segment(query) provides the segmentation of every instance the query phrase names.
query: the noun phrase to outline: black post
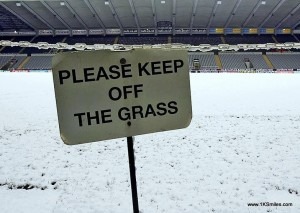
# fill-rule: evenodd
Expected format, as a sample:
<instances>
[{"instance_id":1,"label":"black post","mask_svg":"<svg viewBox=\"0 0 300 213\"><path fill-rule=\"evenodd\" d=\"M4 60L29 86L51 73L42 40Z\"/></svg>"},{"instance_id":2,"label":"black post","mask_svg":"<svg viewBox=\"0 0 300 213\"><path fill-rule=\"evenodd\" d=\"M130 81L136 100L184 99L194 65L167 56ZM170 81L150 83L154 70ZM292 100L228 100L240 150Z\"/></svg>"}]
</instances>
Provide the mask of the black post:
<instances>
[{"instance_id":1,"label":"black post","mask_svg":"<svg viewBox=\"0 0 300 213\"><path fill-rule=\"evenodd\" d=\"M135 165L135 161L133 145L134 142L133 137L127 137L128 154L129 160L130 177L131 181L132 200L133 206L133 213L139 213L138 198L137 191L136 176Z\"/></svg>"}]
</instances>

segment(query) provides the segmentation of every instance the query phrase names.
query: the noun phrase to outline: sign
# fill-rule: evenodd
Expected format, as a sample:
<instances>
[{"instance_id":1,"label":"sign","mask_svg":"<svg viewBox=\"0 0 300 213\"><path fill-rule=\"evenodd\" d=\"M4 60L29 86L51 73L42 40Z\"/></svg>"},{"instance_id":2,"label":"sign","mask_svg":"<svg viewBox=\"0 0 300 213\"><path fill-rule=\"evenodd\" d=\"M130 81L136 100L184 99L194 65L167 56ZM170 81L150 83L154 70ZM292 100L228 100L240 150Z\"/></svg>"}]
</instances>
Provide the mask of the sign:
<instances>
[{"instance_id":1,"label":"sign","mask_svg":"<svg viewBox=\"0 0 300 213\"><path fill-rule=\"evenodd\" d=\"M124 29L123 32L125 35L128 34L126 35L131 34L138 34L138 29Z\"/></svg>"},{"instance_id":2,"label":"sign","mask_svg":"<svg viewBox=\"0 0 300 213\"><path fill-rule=\"evenodd\" d=\"M55 30L55 35L70 35L70 31L68 30Z\"/></svg>"},{"instance_id":3,"label":"sign","mask_svg":"<svg viewBox=\"0 0 300 213\"><path fill-rule=\"evenodd\" d=\"M157 33L158 31L158 34L171 34L172 33L172 29L158 29Z\"/></svg>"},{"instance_id":4,"label":"sign","mask_svg":"<svg viewBox=\"0 0 300 213\"><path fill-rule=\"evenodd\" d=\"M111 35L117 35L121 34L121 29L106 29L106 34Z\"/></svg>"},{"instance_id":5,"label":"sign","mask_svg":"<svg viewBox=\"0 0 300 213\"><path fill-rule=\"evenodd\" d=\"M155 29L151 29L145 28L147 29L141 29L141 34L155 34Z\"/></svg>"},{"instance_id":6,"label":"sign","mask_svg":"<svg viewBox=\"0 0 300 213\"><path fill-rule=\"evenodd\" d=\"M191 34L207 34L207 29L203 28L197 28L199 29L193 28L191 32L193 33Z\"/></svg>"},{"instance_id":7,"label":"sign","mask_svg":"<svg viewBox=\"0 0 300 213\"><path fill-rule=\"evenodd\" d=\"M292 32L293 31L289 28L285 28L283 29L276 29L276 34L291 34Z\"/></svg>"},{"instance_id":8,"label":"sign","mask_svg":"<svg viewBox=\"0 0 300 213\"><path fill-rule=\"evenodd\" d=\"M75 35L86 35L87 34L87 30L72 30L72 34Z\"/></svg>"},{"instance_id":9,"label":"sign","mask_svg":"<svg viewBox=\"0 0 300 213\"><path fill-rule=\"evenodd\" d=\"M225 28L224 30L225 34L241 34L241 28Z\"/></svg>"},{"instance_id":10,"label":"sign","mask_svg":"<svg viewBox=\"0 0 300 213\"><path fill-rule=\"evenodd\" d=\"M28 36L32 36L36 35L36 32L35 31L21 31L17 33L20 35Z\"/></svg>"},{"instance_id":11,"label":"sign","mask_svg":"<svg viewBox=\"0 0 300 213\"><path fill-rule=\"evenodd\" d=\"M243 28L242 31L243 34L258 34L258 29L256 28Z\"/></svg>"},{"instance_id":12,"label":"sign","mask_svg":"<svg viewBox=\"0 0 300 213\"><path fill-rule=\"evenodd\" d=\"M40 35L53 35L53 31L51 30L39 30L38 33Z\"/></svg>"},{"instance_id":13,"label":"sign","mask_svg":"<svg viewBox=\"0 0 300 213\"><path fill-rule=\"evenodd\" d=\"M186 28L178 28L180 29L175 29L175 34L181 34L188 35L190 33L190 29Z\"/></svg>"},{"instance_id":14,"label":"sign","mask_svg":"<svg viewBox=\"0 0 300 213\"><path fill-rule=\"evenodd\" d=\"M295 29L294 31L293 29L293 34L300 34L300 30Z\"/></svg>"},{"instance_id":15,"label":"sign","mask_svg":"<svg viewBox=\"0 0 300 213\"><path fill-rule=\"evenodd\" d=\"M58 117L61 136L65 143L71 145L116 138L132 136L187 127L191 123L192 114L189 75L188 55L186 50L137 49L126 52L105 50L60 53L53 57L52 65Z\"/></svg>"},{"instance_id":16,"label":"sign","mask_svg":"<svg viewBox=\"0 0 300 213\"><path fill-rule=\"evenodd\" d=\"M224 34L224 28L210 28L209 31L210 34Z\"/></svg>"},{"instance_id":17,"label":"sign","mask_svg":"<svg viewBox=\"0 0 300 213\"><path fill-rule=\"evenodd\" d=\"M103 35L104 34L104 30L102 29L90 29L89 32L90 35Z\"/></svg>"},{"instance_id":18,"label":"sign","mask_svg":"<svg viewBox=\"0 0 300 213\"><path fill-rule=\"evenodd\" d=\"M275 30L274 28L260 28L259 31L260 34L274 34Z\"/></svg>"}]
</instances>

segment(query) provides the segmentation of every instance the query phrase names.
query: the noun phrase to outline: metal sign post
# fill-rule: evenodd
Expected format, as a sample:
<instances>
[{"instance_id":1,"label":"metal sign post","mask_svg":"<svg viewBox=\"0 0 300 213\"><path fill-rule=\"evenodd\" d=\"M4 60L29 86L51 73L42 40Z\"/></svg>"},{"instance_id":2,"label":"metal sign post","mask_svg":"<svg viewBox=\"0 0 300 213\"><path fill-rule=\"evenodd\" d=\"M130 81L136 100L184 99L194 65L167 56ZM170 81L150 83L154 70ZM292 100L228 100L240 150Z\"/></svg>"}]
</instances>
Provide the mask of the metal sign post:
<instances>
[{"instance_id":1,"label":"metal sign post","mask_svg":"<svg viewBox=\"0 0 300 213\"><path fill-rule=\"evenodd\" d=\"M136 177L135 164L134 147L133 149L134 142L134 138L132 137L127 137L128 156L129 160L130 177L131 181L131 183L132 198L133 208L133 212L135 213L139 213L138 199L137 190Z\"/></svg>"},{"instance_id":2,"label":"metal sign post","mask_svg":"<svg viewBox=\"0 0 300 213\"><path fill-rule=\"evenodd\" d=\"M107 50L71 52L60 53L54 56L52 63L52 68L58 118L61 137L65 144L74 145L123 137L127 137L128 154L132 195L133 213L139 213L135 161L133 145L133 136L151 133L184 128L190 125L192 117L192 110L190 86L188 57L187 50L167 49L136 49L128 51L113 51Z\"/></svg>"}]
</instances>

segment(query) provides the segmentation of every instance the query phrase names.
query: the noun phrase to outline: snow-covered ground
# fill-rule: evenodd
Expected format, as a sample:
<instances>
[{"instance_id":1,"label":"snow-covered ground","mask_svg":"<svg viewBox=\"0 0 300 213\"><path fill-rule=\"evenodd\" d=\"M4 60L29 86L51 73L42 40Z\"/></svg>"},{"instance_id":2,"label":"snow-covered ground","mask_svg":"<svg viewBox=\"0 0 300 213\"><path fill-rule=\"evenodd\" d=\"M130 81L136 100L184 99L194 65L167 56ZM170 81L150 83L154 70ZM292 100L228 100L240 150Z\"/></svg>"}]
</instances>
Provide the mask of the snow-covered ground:
<instances>
[{"instance_id":1,"label":"snow-covered ground","mask_svg":"<svg viewBox=\"0 0 300 213\"><path fill-rule=\"evenodd\" d=\"M140 210L144 213L219 212L300 212L300 75L292 74L191 74L191 82L193 109L193 119L191 125L185 129L146 135L136 137L135 145L138 189ZM51 73L0 73L0 213L85 213L108 212L119 213L132 212L130 181L127 154L127 147L125 139L120 139L74 146L67 146L60 140L52 78ZM249 202L292 203L293 207L248 207Z\"/></svg>"}]
</instances>

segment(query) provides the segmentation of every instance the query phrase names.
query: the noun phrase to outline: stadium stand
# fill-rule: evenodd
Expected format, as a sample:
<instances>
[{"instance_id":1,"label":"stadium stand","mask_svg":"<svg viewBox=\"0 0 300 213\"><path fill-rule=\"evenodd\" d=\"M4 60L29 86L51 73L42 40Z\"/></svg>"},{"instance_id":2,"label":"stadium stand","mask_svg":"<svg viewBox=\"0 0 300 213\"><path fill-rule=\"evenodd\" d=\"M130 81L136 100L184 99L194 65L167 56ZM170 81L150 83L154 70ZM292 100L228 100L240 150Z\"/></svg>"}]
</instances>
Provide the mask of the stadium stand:
<instances>
[{"instance_id":1,"label":"stadium stand","mask_svg":"<svg viewBox=\"0 0 300 213\"><path fill-rule=\"evenodd\" d=\"M274 67L274 68L279 69L299 69L300 67L300 53L298 52L290 52L284 53L272 52L268 52L267 55Z\"/></svg>"},{"instance_id":2,"label":"stadium stand","mask_svg":"<svg viewBox=\"0 0 300 213\"><path fill-rule=\"evenodd\" d=\"M23 49L20 47L5 47L2 51L1 53L12 53L17 54Z\"/></svg>"},{"instance_id":3,"label":"stadium stand","mask_svg":"<svg viewBox=\"0 0 300 213\"><path fill-rule=\"evenodd\" d=\"M244 0L238 2L232 13L225 13L226 10L230 11L230 7L218 0L214 9L202 11L202 7L195 4L183 4L192 10L184 16L176 11L182 8L182 4L168 4L162 5L162 1L152 1L153 11L143 13L142 6L138 6L138 12L134 12L135 8L130 4L124 4L122 0L114 2L117 11L112 10L111 16L102 20L98 13L106 8L107 4L92 4L88 1L69 1L67 7L62 7L64 2L49 1L47 4L43 1L17 1L9 0L0 2L0 26L1 40L22 41L29 41L33 43L46 42L51 44L61 42L73 45L77 43L84 43L89 45L98 44L151 45L171 43L178 43L194 45L208 44L212 45L227 44L257 44L295 42L300 42L299 26L299 16L291 16L299 11L299 5L289 4L282 4L285 0L280 0L280 5L272 1L268 2L266 7L259 3L253 5ZM266 50L259 49L263 46L248 51L235 48L237 52L189 53L190 65L192 65L194 58L202 68L209 67L214 67L230 69L245 68L250 65L254 68L260 69L287 68L300 68L298 61L300 52L297 45L291 54L284 48L290 44L273 46L269 51L279 51L284 53L271 53L265 54ZM46 49L15 47L3 47L0 50L1 63L7 64L13 58L13 67L22 67L32 69L46 69L50 68L51 54L63 51L71 51L75 50ZM272 17L275 7L278 12L284 9L295 12L281 20ZM170 12L156 13L156 7L163 7L162 11L168 8ZM250 10L247 12L234 17L236 11L245 11ZM133 17L125 21L126 14L131 16L133 12ZM270 14L266 19L258 20L266 14ZM240 30L234 31L233 26ZM202 51L196 48L191 50ZM86 6L90 9L82 9ZM27 57L20 61L21 57ZM256 25L256 21L261 22Z\"/></svg>"},{"instance_id":4,"label":"stadium stand","mask_svg":"<svg viewBox=\"0 0 300 213\"><path fill-rule=\"evenodd\" d=\"M245 59L249 59L252 64L253 64L253 68L258 69L268 69L268 66L264 60L262 56L262 53L258 52L234 52L236 53L230 52L220 52L219 55L221 59L222 63L224 69L245 69L246 67L245 63Z\"/></svg>"},{"instance_id":5,"label":"stadium stand","mask_svg":"<svg viewBox=\"0 0 300 213\"><path fill-rule=\"evenodd\" d=\"M290 35L277 35L275 36L276 40L280 43L291 42L297 42L297 41L294 36Z\"/></svg>"},{"instance_id":6,"label":"stadium stand","mask_svg":"<svg viewBox=\"0 0 300 213\"><path fill-rule=\"evenodd\" d=\"M28 47L24 49L25 50L21 52L29 55L37 53L46 53L44 54L49 53L50 50L48 49L41 49Z\"/></svg>"},{"instance_id":7,"label":"stadium stand","mask_svg":"<svg viewBox=\"0 0 300 213\"><path fill-rule=\"evenodd\" d=\"M227 35L224 37L227 44L257 44L271 43L275 43L271 35Z\"/></svg>"},{"instance_id":8,"label":"stadium stand","mask_svg":"<svg viewBox=\"0 0 300 213\"><path fill-rule=\"evenodd\" d=\"M216 67L227 69L246 69L245 59L249 60L251 63L251 68L258 69L267 69L271 68L278 69L300 69L300 64L299 59L300 53L294 52L290 53L286 52L282 53L274 52L263 56L261 50L246 52L220 52L219 55L221 61L220 65L216 64L216 59L213 52L204 53L202 52L189 52L189 64L192 68L194 59L199 60L199 62L201 69L216 69ZM164 44L170 42L170 37L173 43L181 43L194 45L205 44L217 45L222 43L222 38L218 35L192 35L177 35L172 37L170 36L122 36L118 37L114 36L75 36L71 37L61 36L36 36L38 37L26 36L2 37L0 39L15 41L30 41L34 43L43 42L53 43L62 42L70 44L80 43L93 44L112 44L117 41L120 44L125 44L129 45L136 44ZM11 68L17 68L21 65L23 69L51 69L52 50L48 49L27 48L17 47L2 47L0 56L1 62L1 67L12 59L16 59L17 63ZM267 35L266 36L250 35L245 36L239 35L226 35L225 39L233 44L244 43L261 43L270 42L275 43L273 37L281 43L288 42L297 42L295 36L291 35L279 35L275 36ZM268 65L265 61L269 61L272 62ZM25 60L26 56L31 56Z\"/></svg>"},{"instance_id":9,"label":"stadium stand","mask_svg":"<svg viewBox=\"0 0 300 213\"><path fill-rule=\"evenodd\" d=\"M22 30L33 30L21 20L4 8L0 5L0 15L1 25L0 29L3 30L19 29Z\"/></svg>"},{"instance_id":10,"label":"stadium stand","mask_svg":"<svg viewBox=\"0 0 300 213\"><path fill-rule=\"evenodd\" d=\"M25 65L23 68L26 69L44 69L48 70L52 68L52 63L51 65L53 54L33 54L30 58L30 59Z\"/></svg>"},{"instance_id":11,"label":"stadium stand","mask_svg":"<svg viewBox=\"0 0 300 213\"><path fill-rule=\"evenodd\" d=\"M12 53L16 54L21 52L20 51L24 48L20 47L6 47L0 52L3 53ZM35 37L29 36L17 36L13 37L10 39L7 40L11 40L15 42L24 41L30 41Z\"/></svg>"},{"instance_id":12,"label":"stadium stand","mask_svg":"<svg viewBox=\"0 0 300 213\"><path fill-rule=\"evenodd\" d=\"M200 67L201 68L215 68L217 67L214 56L214 53L210 52L206 53L195 53L190 52L189 55L189 66L192 67L193 67L193 62L195 59L199 59Z\"/></svg>"},{"instance_id":13,"label":"stadium stand","mask_svg":"<svg viewBox=\"0 0 300 213\"><path fill-rule=\"evenodd\" d=\"M208 35L210 36L204 35L196 35L192 36L186 35L180 36L182 35L177 35L173 37L172 38L172 43L178 43L189 44L193 45L206 44L217 45L222 43L222 40L220 36L216 35Z\"/></svg>"},{"instance_id":14,"label":"stadium stand","mask_svg":"<svg viewBox=\"0 0 300 213\"><path fill-rule=\"evenodd\" d=\"M1 40L13 40L15 38L11 36L1 36L1 38L0 36Z\"/></svg>"},{"instance_id":15,"label":"stadium stand","mask_svg":"<svg viewBox=\"0 0 300 213\"><path fill-rule=\"evenodd\" d=\"M43 42L47 42L53 44L60 42L62 42L65 37L66 36L54 36L56 37L50 36L37 36L39 37L35 37L33 41L34 43Z\"/></svg>"},{"instance_id":16,"label":"stadium stand","mask_svg":"<svg viewBox=\"0 0 300 213\"><path fill-rule=\"evenodd\" d=\"M60 42L62 42L65 37L66 36L54 36L56 37L50 36L37 36L39 37L35 37L32 42L35 43L41 42L45 42L53 44ZM41 53L45 53L45 54L50 52L52 50L48 49L47 49L29 48L31 47L27 48L26 48L21 52L22 54L25 53L29 55L34 54Z\"/></svg>"},{"instance_id":17,"label":"stadium stand","mask_svg":"<svg viewBox=\"0 0 300 213\"><path fill-rule=\"evenodd\" d=\"M4 66L6 64L11 60L16 60L16 63L11 67L15 69L18 68L18 67L22 61L26 58L26 54L15 55L13 54L2 54L4 55L0 55L0 68Z\"/></svg>"},{"instance_id":18,"label":"stadium stand","mask_svg":"<svg viewBox=\"0 0 300 213\"><path fill-rule=\"evenodd\" d=\"M135 45L150 44L152 45L157 44L164 44L168 43L168 36L121 36L123 37L119 37L119 44L132 45L137 44Z\"/></svg>"},{"instance_id":19,"label":"stadium stand","mask_svg":"<svg viewBox=\"0 0 300 213\"><path fill-rule=\"evenodd\" d=\"M65 42L65 43L72 44L72 45L78 43L83 43L91 45L96 44L113 44L115 40L116 37L114 36L87 36L74 36L72 37L68 37Z\"/></svg>"}]
</instances>

